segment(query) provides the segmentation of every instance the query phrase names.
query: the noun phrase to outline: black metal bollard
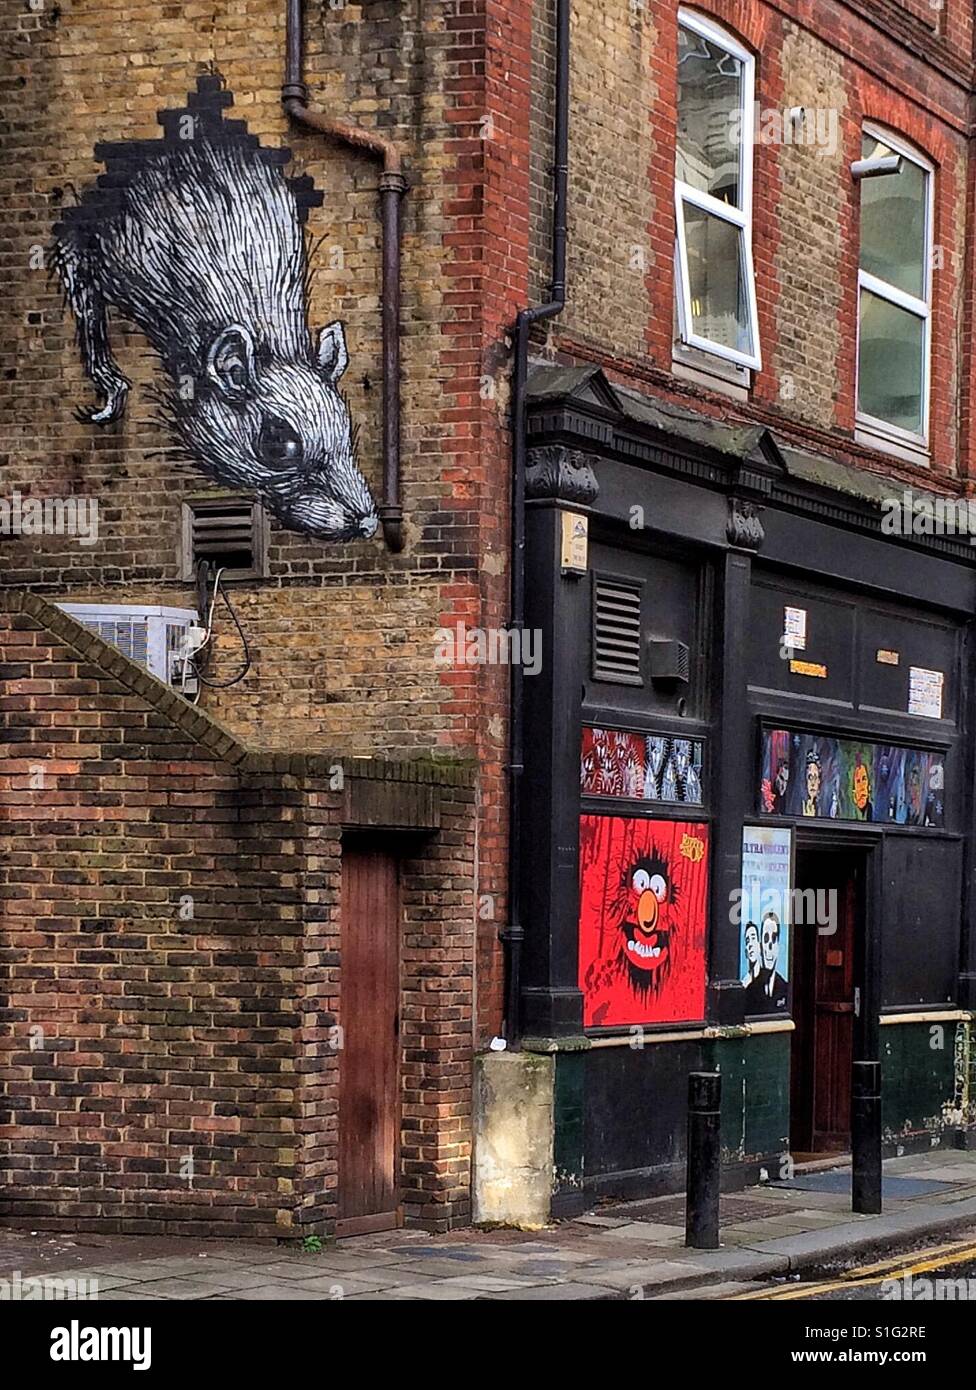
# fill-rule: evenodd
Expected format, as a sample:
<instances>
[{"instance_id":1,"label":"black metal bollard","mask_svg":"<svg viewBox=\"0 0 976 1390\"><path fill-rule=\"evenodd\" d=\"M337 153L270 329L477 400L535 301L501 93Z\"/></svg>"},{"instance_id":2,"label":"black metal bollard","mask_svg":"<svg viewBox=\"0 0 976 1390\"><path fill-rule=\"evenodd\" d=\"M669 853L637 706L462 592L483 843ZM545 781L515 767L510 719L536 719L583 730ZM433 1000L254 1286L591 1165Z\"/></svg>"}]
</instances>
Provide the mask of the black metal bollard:
<instances>
[{"instance_id":1,"label":"black metal bollard","mask_svg":"<svg viewBox=\"0 0 976 1390\"><path fill-rule=\"evenodd\" d=\"M879 1061L855 1061L853 1065L852 1086L852 1211L864 1214L877 1214L882 1212L881 1103L881 1066Z\"/></svg>"},{"instance_id":2,"label":"black metal bollard","mask_svg":"<svg viewBox=\"0 0 976 1390\"><path fill-rule=\"evenodd\" d=\"M721 1151L720 1130L721 1077L718 1072L689 1073L686 1193L686 1246L701 1249L717 1249L719 1245L719 1208Z\"/></svg>"}]
</instances>

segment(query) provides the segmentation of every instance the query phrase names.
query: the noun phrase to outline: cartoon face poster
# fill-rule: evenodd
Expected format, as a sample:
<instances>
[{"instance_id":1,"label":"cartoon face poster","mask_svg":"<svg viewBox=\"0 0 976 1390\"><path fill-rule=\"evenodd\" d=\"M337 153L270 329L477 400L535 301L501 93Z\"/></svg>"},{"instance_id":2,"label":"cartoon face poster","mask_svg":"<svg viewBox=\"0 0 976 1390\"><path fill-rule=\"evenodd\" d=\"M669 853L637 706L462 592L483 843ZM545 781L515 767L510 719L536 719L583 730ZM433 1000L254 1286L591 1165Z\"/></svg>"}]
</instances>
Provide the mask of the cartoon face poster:
<instances>
[{"instance_id":1,"label":"cartoon face poster","mask_svg":"<svg viewBox=\"0 0 976 1390\"><path fill-rule=\"evenodd\" d=\"M580 985L584 995L584 1025L589 1027L698 1021L704 1016L705 997L709 826L703 823L584 814L580 820Z\"/></svg>"}]
</instances>

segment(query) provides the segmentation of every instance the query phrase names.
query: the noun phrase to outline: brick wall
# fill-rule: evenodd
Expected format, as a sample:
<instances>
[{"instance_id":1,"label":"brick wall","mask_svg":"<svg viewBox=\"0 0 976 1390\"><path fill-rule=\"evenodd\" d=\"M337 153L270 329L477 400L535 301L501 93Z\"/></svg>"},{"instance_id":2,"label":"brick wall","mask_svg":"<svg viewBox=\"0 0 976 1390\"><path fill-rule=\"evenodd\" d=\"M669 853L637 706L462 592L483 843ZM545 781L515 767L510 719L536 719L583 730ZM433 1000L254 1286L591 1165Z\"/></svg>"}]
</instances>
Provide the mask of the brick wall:
<instances>
[{"instance_id":1,"label":"brick wall","mask_svg":"<svg viewBox=\"0 0 976 1390\"><path fill-rule=\"evenodd\" d=\"M756 97L761 112L800 106L837 113L837 148L757 143L754 168L754 251L763 367L753 378L747 402L672 375L673 307L676 0L598 0L597 5L575 5L571 77L569 305L536 351L576 362L599 361L615 380L719 416L762 421L788 441L870 468L952 489L971 474L972 430L960 431L960 413L969 398L965 283L969 95L974 85L972 8L949 0L943 9L877 0L857 6L836 0L813 7L798 0L712 0L691 7L727 29L756 54ZM887 124L936 163L931 468L920 470L854 442L854 392L857 314L858 190L849 173L866 119ZM548 236L548 130L539 118L533 127L533 275L537 293L544 283ZM545 0L536 0L533 57L536 86L551 80L552 40Z\"/></svg>"},{"instance_id":2,"label":"brick wall","mask_svg":"<svg viewBox=\"0 0 976 1390\"><path fill-rule=\"evenodd\" d=\"M334 1028L342 1026L340 849L342 801L326 759L250 754L228 733L46 603L10 597L0 611L4 729L0 747L3 937L0 947L1 1217L15 1227L141 1232L285 1235L332 1229L338 1165L338 1078L342 1063ZM443 1230L468 1215L474 871L472 793L461 772L430 770L441 789L441 830L411 848L405 861L401 1001L404 1078L401 1183L406 1220Z\"/></svg>"},{"instance_id":3,"label":"brick wall","mask_svg":"<svg viewBox=\"0 0 976 1390\"><path fill-rule=\"evenodd\" d=\"M251 670L227 691L204 690L200 703L255 748L315 750L338 746L360 754L470 756L481 762L479 851L488 917L481 918L480 1037L500 1028L500 962L497 938L505 907L505 759L509 673L503 669L442 669L434 662L435 632L441 625L501 626L508 609L508 329L527 295L528 16L515 0L438 0L422 5L385 0L339 6L308 0L306 76L314 106L377 130L400 145L408 180L403 237L402 442L406 548L394 557L378 539L329 546L270 522L268 579L234 585L233 600L251 648ZM310 323L345 322L351 362L342 384L358 429L361 468L378 496L381 476L380 237L376 163L287 123L280 106L284 43L283 0L196 7L42 0L39 9L7 7L0 22L8 62L0 79L4 158L0 189L9 218L0 261L10 291L0 308L0 454L9 493L94 496L100 507L97 545L61 536L2 537L2 584L72 600L195 606L193 589L177 577L181 500L213 490L202 474L176 457L150 397L160 368L140 331L112 316L112 347L133 387L124 419L102 430L78 421L75 409L92 401L57 285L42 265L54 222L102 170L93 157L95 143L158 137L157 111L182 106L200 73L219 71L235 99L231 110L265 146L292 149L291 173L307 172L325 197L307 220L313 254ZM241 669L241 645L227 611L217 607L214 680L227 680Z\"/></svg>"}]
</instances>

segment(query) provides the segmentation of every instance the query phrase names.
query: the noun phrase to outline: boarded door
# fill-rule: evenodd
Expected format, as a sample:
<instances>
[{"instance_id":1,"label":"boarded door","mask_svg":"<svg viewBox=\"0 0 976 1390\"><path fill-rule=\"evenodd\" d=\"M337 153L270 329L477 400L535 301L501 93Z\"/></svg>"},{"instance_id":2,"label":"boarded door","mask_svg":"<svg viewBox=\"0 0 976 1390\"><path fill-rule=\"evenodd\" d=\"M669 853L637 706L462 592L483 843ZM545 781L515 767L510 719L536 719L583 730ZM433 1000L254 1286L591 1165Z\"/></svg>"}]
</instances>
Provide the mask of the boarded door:
<instances>
[{"instance_id":1,"label":"boarded door","mask_svg":"<svg viewBox=\"0 0 976 1390\"><path fill-rule=\"evenodd\" d=\"M396 1180L399 1121L398 1088L399 1019L398 1012L400 916L397 862L373 841L344 840L342 862L341 949L341 1018L343 1041L340 1064L338 1235L351 1235L391 1228L398 1223L398 1200Z\"/></svg>"}]
</instances>

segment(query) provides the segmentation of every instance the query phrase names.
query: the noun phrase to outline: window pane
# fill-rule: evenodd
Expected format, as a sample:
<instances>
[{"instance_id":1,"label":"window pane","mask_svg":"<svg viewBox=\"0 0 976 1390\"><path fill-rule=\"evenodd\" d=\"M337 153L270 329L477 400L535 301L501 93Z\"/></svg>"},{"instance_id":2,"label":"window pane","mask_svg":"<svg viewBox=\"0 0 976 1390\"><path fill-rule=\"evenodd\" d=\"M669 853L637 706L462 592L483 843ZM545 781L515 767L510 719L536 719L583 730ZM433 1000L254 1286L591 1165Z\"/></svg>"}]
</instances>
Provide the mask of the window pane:
<instances>
[{"instance_id":1,"label":"window pane","mask_svg":"<svg viewBox=\"0 0 976 1390\"><path fill-rule=\"evenodd\" d=\"M922 299L927 298L925 277L926 235L926 171L903 157L900 174L865 178L861 182L861 268L901 290ZM885 157L894 152L873 137L864 137L861 154L865 158Z\"/></svg>"},{"instance_id":2,"label":"window pane","mask_svg":"<svg viewBox=\"0 0 976 1390\"><path fill-rule=\"evenodd\" d=\"M922 318L863 289L860 298L860 322L858 384L858 406L861 411L919 436L923 431L922 400L925 322Z\"/></svg>"},{"instance_id":3,"label":"window pane","mask_svg":"<svg viewBox=\"0 0 976 1390\"><path fill-rule=\"evenodd\" d=\"M734 206L741 207L740 150L738 140L742 77L742 62L697 34L679 27L678 66L678 123L676 175L679 180Z\"/></svg>"},{"instance_id":4,"label":"window pane","mask_svg":"<svg viewBox=\"0 0 976 1390\"><path fill-rule=\"evenodd\" d=\"M749 354L753 352L746 277L744 271L744 232L738 226L685 202L683 208L693 332L711 342Z\"/></svg>"}]
</instances>

